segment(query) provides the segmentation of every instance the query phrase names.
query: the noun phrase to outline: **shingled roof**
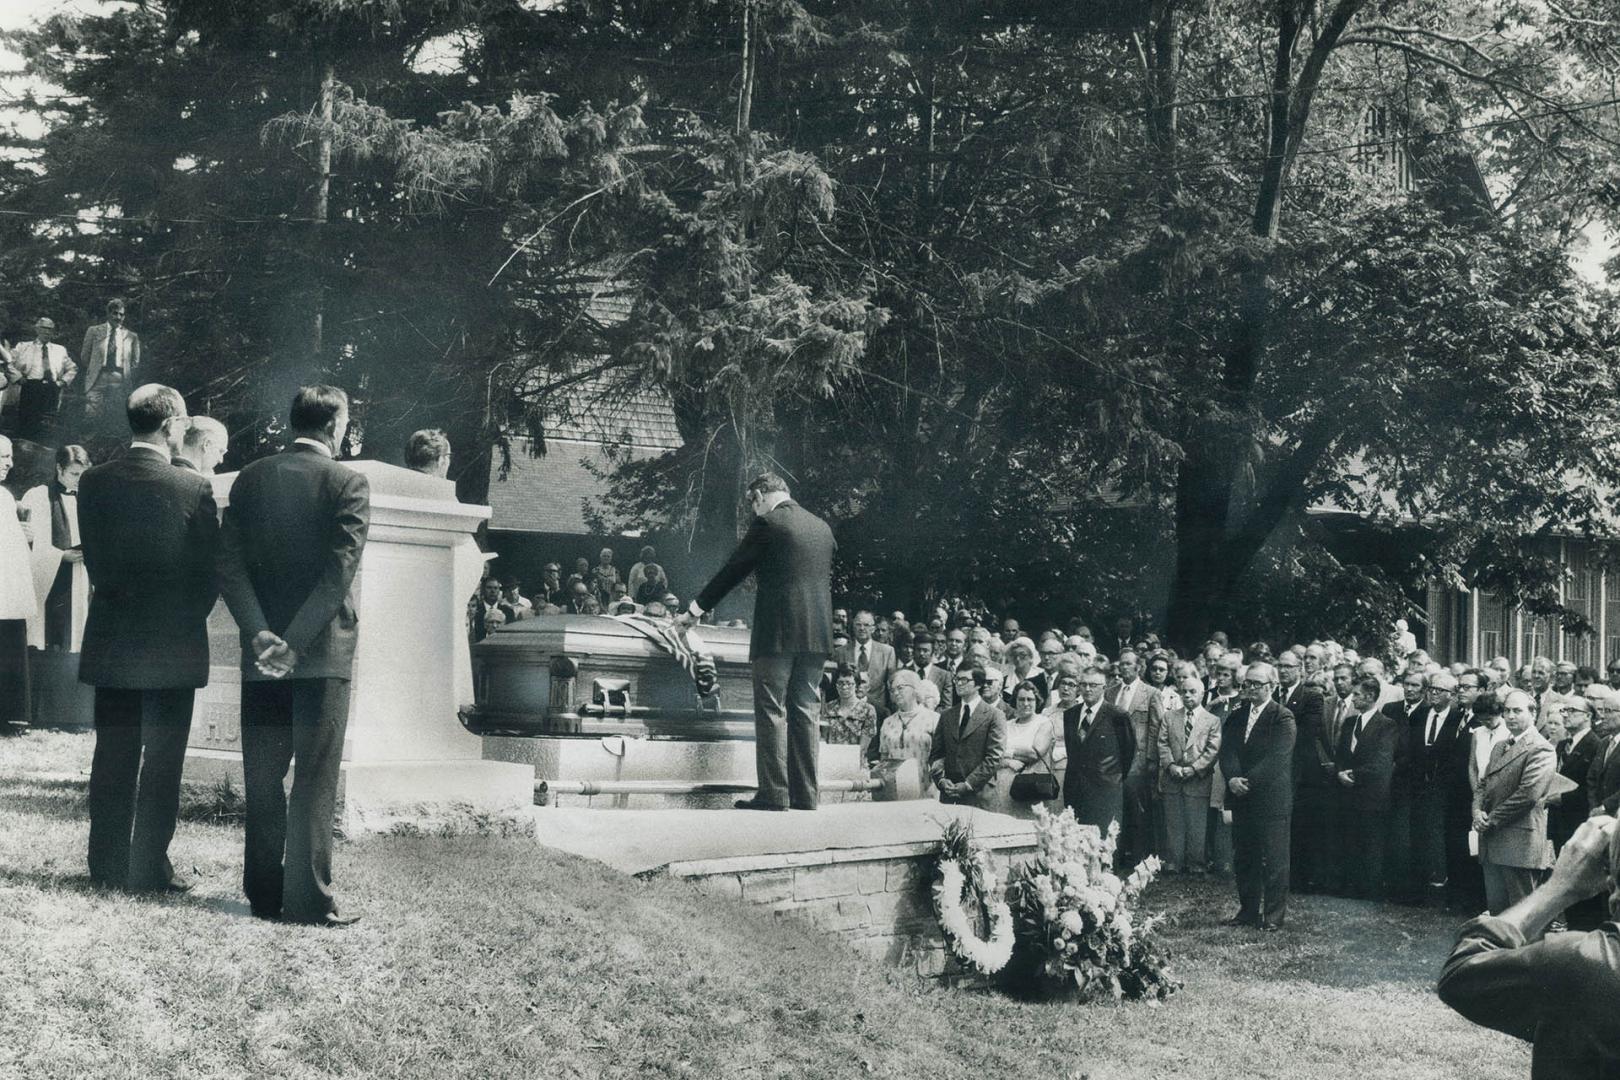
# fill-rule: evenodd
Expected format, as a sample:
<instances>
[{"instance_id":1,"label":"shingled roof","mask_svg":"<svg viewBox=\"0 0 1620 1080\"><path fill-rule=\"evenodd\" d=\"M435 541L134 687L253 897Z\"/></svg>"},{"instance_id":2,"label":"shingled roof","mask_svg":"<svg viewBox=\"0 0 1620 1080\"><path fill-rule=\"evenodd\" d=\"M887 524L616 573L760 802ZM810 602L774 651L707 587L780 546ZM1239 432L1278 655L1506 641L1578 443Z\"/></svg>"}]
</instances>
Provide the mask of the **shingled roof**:
<instances>
[{"instance_id":1,"label":"shingled roof","mask_svg":"<svg viewBox=\"0 0 1620 1080\"><path fill-rule=\"evenodd\" d=\"M511 437L510 468L504 480L493 470L488 494L492 512L490 528L497 531L586 535L592 532L585 520L585 507L601 502L615 462L608 457L610 446L622 457L640 460L678 448L682 442L669 399L651 388L627 392L609 386L600 376L580 382L547 412L545 456L534 457L532 440L518 436Z\"/></svg>"}]
</instances>

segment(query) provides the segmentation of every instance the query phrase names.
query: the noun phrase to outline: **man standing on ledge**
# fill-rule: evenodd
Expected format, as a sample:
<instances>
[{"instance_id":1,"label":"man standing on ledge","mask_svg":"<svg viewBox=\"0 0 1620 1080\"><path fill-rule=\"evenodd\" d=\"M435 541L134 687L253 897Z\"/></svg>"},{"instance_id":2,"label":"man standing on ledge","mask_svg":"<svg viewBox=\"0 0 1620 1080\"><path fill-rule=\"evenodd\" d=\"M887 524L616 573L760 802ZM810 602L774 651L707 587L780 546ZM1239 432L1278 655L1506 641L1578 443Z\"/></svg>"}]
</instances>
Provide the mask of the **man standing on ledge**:
<instances>
[{"instance_id":1,"label":"man standing on ledge","mask_svg":"<svg viewBox=\"0 0 1620 1080\"><path fill-rule=\"evenodd\" d=\"M282 452L250 463L236 478L224 516L218 559L220 590L240 629L242 645L241 736L246 801L244 889L255 917L331 927L348 926L358 917L339 915L332 888L331 857L336 794L349 709L350 679L359 623L351 589L370 526L367 477L335 461L349 423L347 393L329 385L298 390L291 408L292 443ZM296 759L290 801L284 796L284 779Z\"/></svg>"},{"instance_id":2,"label":"man standing on ledge","mask_svg":"<svg viewBox=\"0 0 1620 1080\"><path fill-rule=\"evenodd\" d=\"M753 798L736 802L737 808L758 810L817 809L818 704L818 688L826 660L832 651L830 576L836 545L829 525L791 500L786 482L769 472L750 481L747 494L755 520L728 561L688 607L694 619L711 609L751 572L756 573L757 591L750 650L753 673L756 728L757 793Z\"/></svg>"}]
</instances>

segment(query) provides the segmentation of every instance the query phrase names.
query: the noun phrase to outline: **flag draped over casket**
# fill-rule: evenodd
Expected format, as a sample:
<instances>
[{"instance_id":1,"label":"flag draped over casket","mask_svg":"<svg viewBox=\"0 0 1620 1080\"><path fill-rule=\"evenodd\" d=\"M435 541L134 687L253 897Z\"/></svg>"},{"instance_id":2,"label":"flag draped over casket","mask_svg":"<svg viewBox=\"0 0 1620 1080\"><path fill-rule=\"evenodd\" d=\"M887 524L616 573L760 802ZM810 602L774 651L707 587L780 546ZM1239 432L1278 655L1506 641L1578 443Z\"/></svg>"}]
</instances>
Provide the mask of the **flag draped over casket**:
<instances>
[{"instance_id":1,"label":"flag draped over casket","mask_svg":"<svg viewBox=\"0 0 1620 1080\"><path fill-rule=\"evenodd\" d=\"M706 648L695 628L684 626L673 618L657 619L638 614L612 616L618 621L637 630L678 661L692 678L699 698L707 698L714 694L718 683L717 667L712 655Z\"/></svg>"}]
</instances>

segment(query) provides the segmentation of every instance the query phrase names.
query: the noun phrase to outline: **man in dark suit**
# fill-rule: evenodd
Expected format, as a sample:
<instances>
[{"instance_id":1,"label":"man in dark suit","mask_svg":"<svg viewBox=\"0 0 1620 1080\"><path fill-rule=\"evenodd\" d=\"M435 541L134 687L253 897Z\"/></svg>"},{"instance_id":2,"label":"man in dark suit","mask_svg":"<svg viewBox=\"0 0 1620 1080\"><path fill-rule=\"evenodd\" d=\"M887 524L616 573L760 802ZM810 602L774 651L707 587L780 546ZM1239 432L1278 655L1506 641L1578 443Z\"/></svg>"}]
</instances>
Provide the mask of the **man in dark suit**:
<instances>
[{"instance_id":1,"label":"man in dark suit","mask_svg":"<svg viewBox=\"0 0 1620 1080\"><path fill-rule=\"evenodd\" d=\"M1374 675L1357 675L1352 698L1356 713L1343 724L1336 753L1336 776L1342 792L1339 811L1341 878L1349 895L1365 898L1382 898L1384 890L1389 807L1394 779L1398 718L1377 706L1382 685Z\"/></svg>"},{"instance_id":2,"label":"man in dark suit","mask_svg":"<svg viewBox=\"0 0 1620 1080\"><path fill-rule=\"evenodd\" d=\"M181 776L196 690L208 682L209 652L205 621L216 597L212 568L217 534L217 511L209 483L201 476L171 466L169 432L187 413L178 391L154 384L134 392L126 409L133 440L126 455L85 472L78 491L79 526L87 572L94 589L84 632L79 679L95 688L96 741L89 783L89 866L91 878L101 884L143 891L185 891L166 854L175 829Z\"/></svg>"},{"instance_id":3,"label":"man in dark suit","mask_svg":"<svg viewBox=\"0 0 1620 1080\"><path fill-rule=\"evenodd\" d=\"M470 641L477 643L502 626L518 620L517 612L502 598L502 587L499 579L491 575L481 582L479 592L469 604L468 621Z\"/></svg>"},{"instance_id":4,"label":"man in dark suit","mask_svg":"<svg viewBox=\"0 0 1620 1080\"><path fill-rule=\"evenodd\" d=\"M1586 781L1587 800L1593 817L1599 813L1614 816L1620 812L1620 693L1610 690L1606 694L1590 693L1594 707L1592 728L1601 741L1596 747Z\"/></svg>"},{"instance_id":5,"label":"man in dark suit","mask_svg":"<svg viewBox=\"0 0 1620 1080\"><path fill-rule=\"evenodd\" d=\"M757 585L750 653L753 670L758 789L754 798L737 801L738 808L763 810L816 809L818 802L817 770L819 704L818 684L832 647L830 576L836 544L828 524L792 500L786 482L769 472L750 481L747 495L756 518L728 561L690 604L689 615L700 618L750 573L756 574Z\"/></svg>"},{"instance_id":6,"label":"man in dark suit","mask_svg":"<svg viewBox=\"0 0 1620 1080\"><path fill-rule=\"evenodd\" d=\"M1567 698L1562 711L1562 723L1567 736L1556 748L1559 774L1577 785L1574 789L1548 798L1549 815L1548 820L1549 835L1556 853L1561 851L1590 813L1585 781L1601 741L1591 728L1593 701L1584 695ZM1594 930L1606 917L1606 904L1588 900L1572 906L1566 913L1569 929Z\"/></svg>"},{"instance_id":7,"label":"man in dark suit","mask_svg":"<svg viewBox=\"0 0 1620 1080\"><path fill-rule=\"evenodd\" d=\"M335 461L348 425L348 397L340 388L316 386L299 389L291 409L292 443L280 453L251 463L236 478L224 517L219 563L220 589L239 626L242 644L241 731L246 803L244 889L255 916L336 927L350 925L357 917L340 915L332 889L331 849L336 790L349 711L350 679L359 621L350 589L365 545L369 523L369 486L365 477ZM296 759L290 802L284 796L283 780Z\"/></svg>"},{"instance_id":8,"label":"man in dark suit","mask_svg":"<svg viewBox=\"0 0 1620 1080\"><path fill-rule=\"evenodd\" d=\"M1405 890L1407 899L1442 907L1448 872L1446 852L1446 787L1457 757L1457 737L1463 714L1457 703L1458 678L1443 670L1428 678L1426 706L1416 724L1407 731L1408 759L1408 849L1410 853L1410 871Z\"/></svg>"},{"instance_id":9,"label":"man in dark suit","mask_svg":"<svg viewBox=\"0 0 1620 1080\"><path fill-rule=\"evenodd\" d=\"M868 697L881 719L894 710L888 695L888 679L899 667L894 647L874 638L875 618L872 612L863 610L856 613L853 622L853 638L835 658L838 662L846 664L858 673L866 673L871 688Z\"/></svg>"},{"instance_id":10,"label":"man in dark suit","mask_svg":"<svg viewBox=\"0 0 1620 1080\"><path fill-rule=\"evenodd\" d=\"M912 667L922 681L931 683L938 689L941 710L951 699L951 675L943 668L934 663L933 653L934 641L927 630L919 630L914 637Z\"/></svg>"},{"instance_id":11,"label":"man in dark suit","mask_svg":"<svg viewBox=\"0 0 1620 1080\"><path fill-rule=\"evenodd\" d=\"M1007 721L1000 707L1000 678L977 666L971 673L977 697L972 701L965 700L940 720L930 751L929 770L943 803L976 803L982 790L997 774L1006 745Z\"/></svg>"},{"instance_id":12,"label":"man in dark suit","mask_svg":"<svg viewBox=\"0 0 1620 1080\"><path fill-rule=\"evenodd\" d=\"M1324 890L1337 880L1337 868L1330 857L1333 849L1331 834L1335 794L1333 748L1329 740L1325 699L1320 689L1303 680L1303 657L1288 649L1278 657L1277 668L1280 681L1279 702L1295 717L1296 733L1293 762L1293 782L1295 786L1295 802L1291 826L1291 856L1292 888L1298 891Z\"/></svg>"},{"instance_id":13,"label":"man in dark suit","mask_svg":"<svg viewBox=\"0 0 1620 1080\"><path fill-rule=\"evenodd\" d=\"M1413 898L1411 883L1413 879L1412 852L1409 846L1413 783L1412 772L1414 762L1413 735L1423 730L1430 709L1427 699L1427 676L1415 668L1404 673L1399 682L1402 700L1385 704L1382 710L1396 721L1396 739L1394 751L1394 766L1385 821L1385 844L1384 865L1391 900L1410 902Z\"/></svg>"},{"instance_id":14,"label":"man in dark suit","mask_svg":"<svg viewBox=\"0 0 1620 1080\"><path fill-rule=\"evenodd\" d=\"M1131 716L1105 699L1106 681L1101 671L1087 670L1077 676L1067 673L1057 678L1063 717L1063 735L1067 760L1063 781L1064 804L1073 810L1078 823L1096 826L1105 836L1111 824L1123 820L1125 778L1137 752Z\"/></svg>"},{"instance_id":15,"label":"man in dark suit","mask_svg":"<svg viewBox=\"0 0 1620 1080\"><path fill-rule=\"evenodd\" d=\"M1468 835L1471 829L1473 788L1470 770L1475 730L1483 725L1481 709L1500 709L1500 703L1494 694L1484 692L1489 678L1482 672L1471 668L1457 677L1456 706L1457 717L1453 741L1445 754L1440 781L1444 811L1447 908L1456 911L1479 911L1483 904L1483 883L1477 859L1468 849Z\"/></svg>"},{"instance_id":16,"label":"man in dark suit","mask_svg":"<svg viewBox=\"0 0 1620 1080\"><path fill-rule=\"evenodd\" d=\"M1274 667L1264 662L1249 664L1241 686L1245 700L1224 719L1220 761L1227 788L1226 806L1232 811L1233 854L1240 909L1227 923L1278 931L1285 923L1289 881L1290 828L1294 792L1293 759L1296 736L1292 713L1271 699L1278 682Z\"/></svg>"}]
</instances>

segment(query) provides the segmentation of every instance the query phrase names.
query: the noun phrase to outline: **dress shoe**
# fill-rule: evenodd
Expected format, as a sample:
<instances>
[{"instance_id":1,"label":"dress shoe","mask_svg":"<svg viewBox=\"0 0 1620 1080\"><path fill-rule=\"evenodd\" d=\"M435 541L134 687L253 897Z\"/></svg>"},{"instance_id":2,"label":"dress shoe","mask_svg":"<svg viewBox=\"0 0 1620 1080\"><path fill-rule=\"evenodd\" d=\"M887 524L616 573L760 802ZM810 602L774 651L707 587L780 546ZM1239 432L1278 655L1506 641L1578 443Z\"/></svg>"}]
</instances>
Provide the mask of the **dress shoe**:
<instances>
[{"instance_id":1,"label":"dress shoe","mask_svg":"<svg viewBox=\"0 0 1620 1080\"><path fill-rule=\"evenodd\" d=\"M1236 927L1257 927L1261 925L1260 919L1239 914L1223 920L1222 925Z\"/></svg>"},{"instance_id":2,"label":"dress shoe","mask_svg":"<svg viewBox=\"0 0 1620 1080\"><path fill-rule=\"evenodd\" d=\"M1260 922L1259 927L1262 931L1273 932L1282 930L1285 926L1282 920L1268 921Z\"/></svg>"},{"instance_id":3,"label":"dress shoe","mask_svg":"<svg viewBox=\"0 0 1620 1080\"><path fill-rule=\"evenodd\" d=\"M755 799L739 799L734 803L735 809L746 810L777 811L788 811L788 806L764 802Z\"/></svg>"},{"instance_id":4,"label":"dress shoe","mask_svg":"<svg viewBox=\"0 0 1620 1080\"><path fill-rule=\"evenodd\" d=\"M281 921L281 912L254 908L250 910L252 917L260 920L272 922L277 922Z\"/></svg>"},{"instance_id":5,"label":"dress shoe","mask_svg":"<svg viewBox=\"0 0 1620 1080\"><path fill-rule=\"evenodd\" d=\"M339 929L354 925L361 919L360 915L341 915L334 912L313 920L287 920L300 922L300 924L333 929Z\"/></svg>"},{"instance_id":6,"label":"dress shoe","mask_svg":"<svg viewBox=\"0 0 1620 1080\"><path fill-rule=\"evenodd\" d=\"M174 895L182 895L193 890L194 884L179 880L172 880L162 887L159 891Z\"/></svg>"}]
</instances>

